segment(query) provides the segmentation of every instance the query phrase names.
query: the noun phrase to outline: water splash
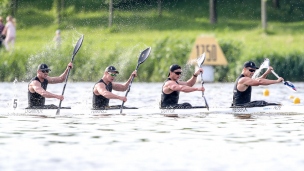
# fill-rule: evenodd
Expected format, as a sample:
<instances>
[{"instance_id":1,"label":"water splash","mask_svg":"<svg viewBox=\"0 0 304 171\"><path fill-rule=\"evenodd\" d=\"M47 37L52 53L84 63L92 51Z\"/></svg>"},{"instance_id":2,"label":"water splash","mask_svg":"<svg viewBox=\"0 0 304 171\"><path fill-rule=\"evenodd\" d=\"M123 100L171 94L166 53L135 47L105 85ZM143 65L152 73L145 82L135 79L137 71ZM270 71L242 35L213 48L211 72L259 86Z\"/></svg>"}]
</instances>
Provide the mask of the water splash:
<instances>
[{"instance_id":1,"label":"water splash","mask_svg":"<svg viewBox=\"0 0 304 171\"><path fill-rule=\"evenodd\" d=\"M59 72L62 72L62 68L57 68L62 66L63 65L67 65L70 60L70 56L65 55L68 50L71 55L73 50L79 38L82 34L75 29L77 28L71 27L71 31L67 30L65 34L61 38L61 46L59 50L57 46L56 48L56 44L51 38L50 40L42 49L42 51L40 51L35 54L31 54L29 58L26 67L27 70L26 75L26 79L30 79L35 75L37 70L37 66L42 63L46 63L52 70L52 75L55 74L53 75L62 74Z\"/></svg>"}]
</instances>

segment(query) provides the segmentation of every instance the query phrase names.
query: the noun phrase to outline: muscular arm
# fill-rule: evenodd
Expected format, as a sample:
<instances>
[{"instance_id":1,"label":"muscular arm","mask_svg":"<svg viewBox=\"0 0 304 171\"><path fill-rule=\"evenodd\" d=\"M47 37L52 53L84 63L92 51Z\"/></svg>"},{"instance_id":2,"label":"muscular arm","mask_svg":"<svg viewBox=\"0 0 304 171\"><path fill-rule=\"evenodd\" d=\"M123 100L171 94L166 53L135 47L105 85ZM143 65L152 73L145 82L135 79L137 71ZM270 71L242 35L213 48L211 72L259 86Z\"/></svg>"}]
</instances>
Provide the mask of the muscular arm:
<instances>
[{"instance_id":1,"label":"muscular arm","mask_svg":"<svg viewBox=\"0 0 304 171\"><path fill-rule=\"evenodd\" d=\"M271 73L271 69L272 71L273 69L270 65L269 67L264 74L259 77L259 78L264 79L266 79L267 75Z\"/></svg>"},{"instance_id":2,"label":"muscular arm","mask_svg":"<svg viewBox=\"0 0 304 171\"><path fill-rule=\"evenodd\" d=\"M68 68L66 68L66 69L60 76L56 77L49 77L49 76L46 78L50 84L53 84L60 83L64 82L68 72Z\"/></svg>"},{"instance_id":3,"label":"muscular arm","mask_svg":"<svg viewBox=\"0 0 304 171\"><path fill-rule=\"evenodd\" d=\"M73 64L71 61L67 66L66 70L59 76L57 77L49 77L49 76L46 78L50 84L53 84L60 83L64 82L68 73L69 69L73 68Z\"/></svg>"},{"instance_id":4,"label":"muscular arm","mask_svg":"<svg viewBox=\"0 0 304 171\"><path fill-rule=\"evenodd\" d=\"M171 88L170 89L174 91L179 91L187 93L190 92L197 91L200 89L192 87L184 85L173 85L169 87Z\"/></svg>"},{"instance_id":5,"label":"muscular arm","mask_svg":"<svg viewBox=\"0 0 304 171\"><path fill-rule=\"evenodd\" d=\"M278 80L272 80L260 78L256 79L253 79L248 77L245 77L241 78L238 82L237 89L240 91L244 91L246 90L248 86L252 86L267 85L278 83L280 82L279 78Z\"/></svg>"},{"instance_id":6,"label":"muscular arm","mask_svg":"<svg viewBox=\"0 0 304 171\"><path fill-rule=\"evenodd\" d=\"M136 71L133 71L128 80L124 84L112 83L112 86L114 90L119 91L125 91L127 90L129 85L131 82L133 76L136 77L137 75Z\"/></svg>"},{"instance_id":7,"label":"muscular arm","mask_svg":"<svg viewBox=\"0 0 304 171\"><path fill-rule=\"evenodd\" d=\"M60 96L49 92L45 90L41 87L41 83L37 81L32 81L29 86L29 91L32 93L36 92L37 93L46 98L55 98L59 99L61 98Z\"/></svg>"},{"instance_id":8,"label":"muscular arm","mask_svg":"<svg viewBox=\"0 0 304 171\"><path fill-rule=\"evenodd\" d=\"M128 80L128 81L123 84L116 83L112 83L112 86L114 90L119 91L126 91L131 81L130 77Z\"/></svg>"},{"instance_id":9,"label":"muscular arm","mask_svg":"<svg viewBox=\"0 0 304 171\"><path fill-rule=\"evenodd\" d=\"M122 100L123 97L121 96L116 95L106 89L105 85L102 83L98 83L94 88L94 94L97 95L101 95L109 99L118 99Z\"/></svg>"},{"instance_id":10,"label":"muscular arm","mask_svg":"<svg viewBox=\"0 0 304 171\"><path fill-rule=\"evenodd\" d=\"M174 91L179 91L187 93L189 92L198 91L204 91L204 88L202 87L196 88L185 85L181 85L176 83L177 82L172 81L168 81L165 85L163 90L164 92L164 93L168 94L173 92Z\"/></svg>"},{"instance_id":11,"label":"muscular arm","mask_svg":"<svg viewBox=\"0 0 304 171\"><path fill-rule=\"evenodd\" d=\"M179 84L183 85L186 85L192 87L196 82L198 74L199 76L200 72L203 72L203 70L204 69L200 68L193 74L197 76L195 77L196 76L192 76L187 82L182 82Z\"/></svg>"},{"instance_id":12,"label":"muscular arm","mask_svg":"<svg viewBox=\"0 0 304 171\"><path fill-rule=\"evenodd\" d=\"M184 84L184 83L183 81L182 85L188 85L186 86L192 87L196 82L197 77L192 76L189 80L187 80L186 84Z\"/></svg>"}]
</instances>

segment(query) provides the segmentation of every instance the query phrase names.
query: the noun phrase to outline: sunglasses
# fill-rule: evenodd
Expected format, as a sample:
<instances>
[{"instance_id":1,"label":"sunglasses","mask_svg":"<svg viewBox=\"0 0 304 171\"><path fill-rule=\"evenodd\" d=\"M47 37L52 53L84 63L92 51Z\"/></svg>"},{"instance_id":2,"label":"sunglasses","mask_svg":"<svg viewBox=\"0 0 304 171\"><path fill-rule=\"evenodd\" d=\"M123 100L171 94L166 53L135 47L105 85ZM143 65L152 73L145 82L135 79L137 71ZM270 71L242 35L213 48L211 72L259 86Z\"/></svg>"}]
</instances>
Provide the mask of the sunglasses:
<instances>
[{"instance_id":1,"label":"sunglasses","mask_svg":"<svg viewBox=\"0 0 304 171\"><path fill-rule=\"evenodd\" d=\"M41 70L42 73L49 73L49 70Z\"/></svg>"},{"instance_id":2,"label":"sunglasses","mask_svg":"<svg viewBox=\"0 0 304 171\"><path fill-rule=\"evenodd\" d=\"M251 72L255 72L257 70L253 69L247 69Z\"/></svg>"},{"instance_id":3,"label":"sunglasses","mask_svg":"<svg viewBox=\"0 0 304 171\"><path fill-rule=\"evenodd\" d=\"M183 72L173 72L177 75L179 75Z\"/></svg>"},{"instance_id":4,"label":"sunglasses","mask_svg":"<svg viewBox=\"0 0 304 171\"><path fill-rule=\"evenodd\" d=\"M112 77L116 77L118 75L116 73L112 73L108 72Z\"/></svg>"}]
</instances>

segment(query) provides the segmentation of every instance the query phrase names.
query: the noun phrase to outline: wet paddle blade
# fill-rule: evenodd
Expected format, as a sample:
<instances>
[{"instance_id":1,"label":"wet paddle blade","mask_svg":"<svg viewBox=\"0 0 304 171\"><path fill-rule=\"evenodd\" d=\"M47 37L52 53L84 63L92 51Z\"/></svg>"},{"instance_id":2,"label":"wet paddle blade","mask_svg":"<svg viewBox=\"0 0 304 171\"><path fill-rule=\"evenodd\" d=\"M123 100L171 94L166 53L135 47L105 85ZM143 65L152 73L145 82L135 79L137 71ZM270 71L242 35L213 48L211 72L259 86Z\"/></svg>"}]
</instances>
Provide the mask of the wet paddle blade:
<instances>
[{"instance_id":1,"label":"wet paddle blade","mask_svg":"<svg viewBox=\"0 0 304 171\"><path fill-rule=\"evenodd\" d=\"M206 56L206 55L204 52L197 60L198 67L200 68L203 64L205 60Z\"/></svg>"},{"instance_id":2,"label":"wet paddle blade","mask_svg":"<svg viewBox=\"0 0 304 171\"><path fill-rule=\"evenodd\" d=\"M268 68L270 66L270 62L268 58L265 58L263 63L260 65L259 69L255 71L254 76L253 74L252 78L256 78L259 77L260 73L261 73L262 69Z\"/></svg>"},{"instance_id":3,"label":"wet paddle blade","mask_svg":"<svg viewBox=\"0 0 304 171\"><path fill-rule=\"evenodd\" d=\"M204 95L203 96L205 103L205 105L208 111L209 111L209 106L206 99Z\"/></svg>"},{"instance_id":4,"label":"wet paddle blade","mask_svg":"<svg viewBox=\"0 0 304 171\"><path fill-rule=\"evenodd\" d=\"M286 86L293 91L297 92L295 91L297 91L295 86L294 85L294 84L289 81L284 81L284 85Z\"/></svg>"}]
</instances>

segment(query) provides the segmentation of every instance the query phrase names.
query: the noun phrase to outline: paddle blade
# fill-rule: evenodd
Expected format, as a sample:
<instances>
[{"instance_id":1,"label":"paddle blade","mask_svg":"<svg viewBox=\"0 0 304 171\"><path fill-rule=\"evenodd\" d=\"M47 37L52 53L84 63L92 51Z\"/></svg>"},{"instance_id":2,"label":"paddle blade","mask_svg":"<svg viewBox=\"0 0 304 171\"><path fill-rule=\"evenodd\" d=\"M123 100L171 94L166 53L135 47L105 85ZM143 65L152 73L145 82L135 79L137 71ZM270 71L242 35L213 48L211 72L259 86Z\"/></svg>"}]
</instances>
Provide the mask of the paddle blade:
<instances>
[{"instance_id":1,"label":"paddle blade","mask_svg":"<svg viewBox=\"0 0 304 171\"><path fill-rule=\"evenodd\" d=\"M297 91L295 86L293 85L294 84L289 81L284 81L284 85L288 87L290 89L294 91Z\"/></svg>"},{"instance_id":2,"label":"paddle blade","mask_svg":"<svg viewBox=\"0 0 304 171\"><path fill-rule=\"evenodd\" d=\"M204 95L203 96L205 103L205 105L208 111L209 111L209 106L206 99Z\"/></svg>"},{"instance_id":3,"label":"paddle blade","mask_svg":"<svg viewBox=\"0 0 304 171\"><path fill-rule=\"evenodd\" d=\"M56 115L59 115L60 113L60 109L58 108L56 112Z\"/></svg>"},{"instance_id":4,"label":"paddle blade","mask_svg":"<svg viewBox=\"0 0 304 171\"><path fill-rule=\"evenodd\" d=\"M151 51L151 47L148 48L141 52L141 53L138 59L138 65L144 62L148 57Z\"/></svg>"},{"instance_id":5,"label":"paddle blade","mask_svg":"<svg viewBox=\"0 0 304 171\"><path fill-rule=\"evenodd\" d=\"M259 69L269 68L268 67L270 66L270 62L268 58L265 58L263 63L261 64Z\"/></svg>"},{"instance_id":6,"label":"paddle blade","mask_svg":"<svg viewBox=\"0 0 304 171\"><path fill-rule=\"evenodd\" d=\"M270 66L270 62L268 58L265 58L264 61L260 66L258 70L256 70L252 77L253 78L257 78L260 74L262 70L263 69L268 68Z\"/></svg>"},{"instance_id":7,"label":"paddle blade","mask_svg":"<svg viewBox=\"0 0 304 171\"><path fill-rule=\"evenodd\" d=\"M84 35L82 35L77 42L74 48L72 60L70 61L73 61L75 56L79 50L82 44L84 37Z\"/></svg>"},{"instance_id":8,"label":"paddle blade","mask_svg":"<svg viewBox=\"0 0 304 171\"><path fill-rule=\"evenodd\" d=\"M206 56L205 51L197 60L198 67L200 68L203 64L205 60Z\"/></svg>"}]
</instances>

